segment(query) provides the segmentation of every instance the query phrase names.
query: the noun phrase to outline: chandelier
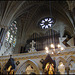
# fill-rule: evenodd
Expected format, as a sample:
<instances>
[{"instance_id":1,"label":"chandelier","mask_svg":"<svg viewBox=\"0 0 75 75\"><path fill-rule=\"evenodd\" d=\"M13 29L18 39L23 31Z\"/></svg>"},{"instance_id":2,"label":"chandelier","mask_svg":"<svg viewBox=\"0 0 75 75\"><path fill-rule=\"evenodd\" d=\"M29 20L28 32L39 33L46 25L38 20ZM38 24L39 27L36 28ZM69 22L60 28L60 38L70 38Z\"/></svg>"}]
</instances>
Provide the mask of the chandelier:
<instances>
[{"instance_id":1,"label":"chandelier","mask_svg":"<svg viewBox=\"0 0 75 75\"><path fill-rule=\"evenodd\" d=\"M49 53L49 51L50 49L52 50L52 53L51 54L57 54L61 52L64 50L64 47L62 47L60 44L58 44L56 49L54 44L50 44L50 47L47 47L46 45L45 50L46 50L46 53ZM50 48L50 49L49 48Z\"/></svg>"}]
</instances>

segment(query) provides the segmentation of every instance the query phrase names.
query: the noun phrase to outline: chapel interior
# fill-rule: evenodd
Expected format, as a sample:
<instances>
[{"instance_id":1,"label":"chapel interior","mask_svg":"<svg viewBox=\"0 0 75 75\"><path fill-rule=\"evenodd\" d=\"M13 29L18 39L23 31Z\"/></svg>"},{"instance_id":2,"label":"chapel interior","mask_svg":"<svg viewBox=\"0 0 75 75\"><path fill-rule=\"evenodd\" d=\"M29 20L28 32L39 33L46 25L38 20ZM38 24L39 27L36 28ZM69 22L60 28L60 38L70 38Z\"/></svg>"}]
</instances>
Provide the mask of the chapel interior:
<instances>
[{"instance_id":1,"label":"chapel interior","mask_svg":"<svg viewBox=\"0 0 75 75\"><path fill-rule=\"evenodd\" d=\"M48 75L57 74L75 74L75 1L73 0L69 1L69 0L60 1L48 0L49 1L41 0L32 1L34 0L17 1L19 0L13 1L9 1L9 0L7 1L0 1L0 74L28 74L32 75L41 74L50 74Z\"/></svg>"}]
</instances>

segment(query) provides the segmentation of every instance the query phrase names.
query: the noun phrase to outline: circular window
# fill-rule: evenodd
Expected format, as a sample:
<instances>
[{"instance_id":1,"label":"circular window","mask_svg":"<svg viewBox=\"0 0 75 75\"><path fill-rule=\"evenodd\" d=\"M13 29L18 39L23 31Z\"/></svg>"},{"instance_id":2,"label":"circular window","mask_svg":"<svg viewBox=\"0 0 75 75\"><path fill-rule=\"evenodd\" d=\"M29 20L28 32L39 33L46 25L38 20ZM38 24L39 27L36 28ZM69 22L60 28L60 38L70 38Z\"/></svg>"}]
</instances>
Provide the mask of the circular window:
<instances>
[{"instance_id":1,"label":"circular window","mask_svg":"<svg viewBox=\"0 0 75 75\"><path fill-rule=\"evenodd\" d=\"M39 22L39 26L43 29L45 29L49 28L53 26L55 22L53 18L47 17L45 18L44 18Z\"/></svg>"}]
</instances>

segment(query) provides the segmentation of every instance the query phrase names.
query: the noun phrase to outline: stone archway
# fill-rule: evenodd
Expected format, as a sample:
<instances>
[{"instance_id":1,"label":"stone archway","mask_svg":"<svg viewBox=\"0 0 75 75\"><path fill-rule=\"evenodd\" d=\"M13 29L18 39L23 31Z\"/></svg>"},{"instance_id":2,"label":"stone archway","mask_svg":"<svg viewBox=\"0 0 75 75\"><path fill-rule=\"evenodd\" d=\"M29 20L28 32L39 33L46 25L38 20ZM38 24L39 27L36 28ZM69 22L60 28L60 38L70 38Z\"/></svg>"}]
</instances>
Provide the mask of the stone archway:
<instances>
[{"instance_id":1,"label":"stone archway","mask_svg":"<svg viewBox=\"0 0 75 75\"><path fill-rule=\"evenodd\" d=\"M58 67L58 72L59 70L60 74L64 74L65 72L65 64L64 66L63 62L60 61Z\"/></svg>"},{"instance_id":2,"label":"stone archway","mask_svg":"<svg viewBox=\"0 0 75 75\"><path fill-rule=\"evenodd\" d=\"M68 56L67 63L67 67L69 67L69 71L74 70L74 74L75 72L75 56L70 56L69 58Z\"/></svg>"},{"instance_id":3,"label":"stone archway","mask_svg":"<svg viewBox=\"0 0 75 75\"><path fill-rule=\"evenodd\" d=\"M75 61L75 56L70 56L69 58L68 56L67 63L68 61L67 65L69 65L69 63L72 59L73 60Z\"/></svg>"},{"instance_id":4,"label":"stone archway","mask_svg":"<svg viewBox=\"0 0 75 75\"><path fill-rule=\"evenodd\" d=\"M22 64L16 72L15 74L20 74L25 73L23 74L27 73L25 72L27 67L30 65L36 70L35 73L37 74L41 74L41 72L40 72L38 64L34 62L35 61L28 59L30 60L28 60Z\"/></svg>"},{"instance_id":5,"label":"stone archway","mask_svg":"<svg viewBox=\"0 0 75 75\"><path fill-rule=\"evenodd\" d=\"M67 63L65 59L61 57L60 57L56 59L56 67L58 67L60 61L63 62L63 63L66 67L66 63Z\"/></svg>"},{"instance_id":6,"label":"stone archway","mask_svg":"<svg viewBox=\"0 0 75 75\"><path fill-rule=\"evenodd\" d=\"M65 73L66 63L67 63L65 59L61 57L60 57L56 59L56 69L59 71L56 71L61 73L59 74L64 74Z\"/></svg>"}]
</instances>

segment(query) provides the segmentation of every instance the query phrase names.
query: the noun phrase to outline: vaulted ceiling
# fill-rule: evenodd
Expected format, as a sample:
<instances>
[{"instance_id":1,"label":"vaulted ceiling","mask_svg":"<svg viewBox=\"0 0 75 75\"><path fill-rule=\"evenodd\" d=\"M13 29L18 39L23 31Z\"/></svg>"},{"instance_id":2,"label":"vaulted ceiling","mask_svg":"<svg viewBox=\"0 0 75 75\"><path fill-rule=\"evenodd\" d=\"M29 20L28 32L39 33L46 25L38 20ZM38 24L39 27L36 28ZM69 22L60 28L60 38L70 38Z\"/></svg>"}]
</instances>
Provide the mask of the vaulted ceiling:
<instances>
[{"instance_id":1,"label":"vaulted ceiling","mask_svg":"<svg viewBox=\"0 0 75 75\"><path fill-rule=\"evenodd\" d=\"M56 21L53 27L54 30L59 31L60 31L62 37L64 33L64 31L66 31L72 36L74 36L75 26L74 27L75 23L75 13L74 15L75 11L74 9L75 7L75 1L50 1L52 2L48 1L0 1L0 27L4 27L4 28L8 29L8 28L13 21L16 20L17 22L18 31L17 34L18 44L25 45L26 41L33 33L43 34L48 30L43 30L38 27L38 23L42 18L47 17L53 17L55 20Z\"/></svg>"}]
</instances>

